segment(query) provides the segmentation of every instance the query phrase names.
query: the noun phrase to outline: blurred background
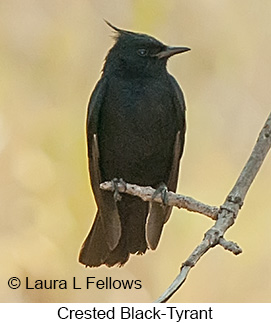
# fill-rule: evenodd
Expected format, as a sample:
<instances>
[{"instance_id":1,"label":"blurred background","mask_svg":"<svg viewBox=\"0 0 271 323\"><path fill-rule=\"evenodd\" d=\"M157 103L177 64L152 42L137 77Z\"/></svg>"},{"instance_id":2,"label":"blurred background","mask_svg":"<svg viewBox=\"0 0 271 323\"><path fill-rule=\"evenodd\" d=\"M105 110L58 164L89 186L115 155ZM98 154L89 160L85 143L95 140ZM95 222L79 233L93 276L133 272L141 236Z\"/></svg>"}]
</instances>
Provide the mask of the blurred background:
<instances>
[{"instance_id":1,"label":"blurred background","mask_svg":"<svg viewBox=\"0 0 271 323\"><path fill-rule=\"evenodd\" d=\"M91 225L96 209L88 178L86 154L85 120L88 98L100 76L104 57L113 43L112 32L102 19L107 19L118 27L150 34L167 44L189 46L192 51L171 60L167 67L183 87L187 104L187 140L181 170L178 192L212 205L220 205L234 184L252 149L259 133L270 111L271 101L271 2L266 0L227 1L131 0L83 0L77 1L65 0L10 0L0 2L0 63L1 75L0 100L0 244L2 258L0 273L0 302L151 302L161 294L178 274L180 266L202 239L205 231L212 225L212 221L203 216L176 209L165 227L158 249L143 256L133 256L123 268L86 269L77 262L79 249ZM249 192L236 223L226 234L226 238L237 242L244 251L237 257L219 247L208 252L191 272L183 287L172 297L171 302L271 302L271 210L270 206L271 160L269 154ZM65 279L70 283L74 275L82 285L88 275L99 279L140 279L144 288L137 290L74 290L70 287L66 290L10 290L6 283L12 275L21 278L28 276L32 282L37 279Z\"/></svg>"}]
</instances>

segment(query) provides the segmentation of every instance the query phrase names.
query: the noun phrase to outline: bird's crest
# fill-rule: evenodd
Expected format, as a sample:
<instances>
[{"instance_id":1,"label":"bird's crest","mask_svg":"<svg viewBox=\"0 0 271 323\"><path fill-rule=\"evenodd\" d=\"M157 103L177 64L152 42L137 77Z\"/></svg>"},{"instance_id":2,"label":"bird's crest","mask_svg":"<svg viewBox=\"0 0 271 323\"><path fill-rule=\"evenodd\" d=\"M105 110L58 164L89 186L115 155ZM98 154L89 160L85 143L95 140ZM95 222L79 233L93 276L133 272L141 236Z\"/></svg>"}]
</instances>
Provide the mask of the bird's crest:
<instances>
[{"instance_id":1,"label":"bird's crest","mask_svg":"<svg viewBox=\"0 0 271 323\"><path fill-rule=\"evenodd\" d=\"M124 31L119 28L110 23L109 21L105 20L104 20L106 24L114 30L119 33L123 32Z\"/></svg>"},{"instance_id":2,"label":"bird's crest","mask_svg":"<svg viewBox=\"0 0 271 323\"><path fill-rule=\"evenodd\" d=\"M122 29L119 28L115 26L108 21L104 19L105 23L111 28L115 31L116 31L118 35L117 36L118 39L118 36L125 35L134 35L132 36L141 35L134 32Z\"/></svg>"}]
</instances>

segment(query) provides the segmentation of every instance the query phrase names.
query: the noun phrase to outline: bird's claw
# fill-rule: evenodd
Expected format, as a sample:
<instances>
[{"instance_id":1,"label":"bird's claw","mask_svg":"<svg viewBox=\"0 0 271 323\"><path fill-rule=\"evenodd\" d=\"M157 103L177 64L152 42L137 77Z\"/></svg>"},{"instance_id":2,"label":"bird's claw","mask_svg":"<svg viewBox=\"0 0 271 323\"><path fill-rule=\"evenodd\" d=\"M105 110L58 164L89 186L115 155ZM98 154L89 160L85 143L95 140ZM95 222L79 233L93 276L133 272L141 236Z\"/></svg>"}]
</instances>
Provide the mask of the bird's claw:
<instances>
[{"instance_id":1,"label":"bird's claw","mask_svg":"<svg viewBox=\"0 0 271 323\"><path fill-rule=\"evenodd\" d=\"M165 183L162 183L155 191L152 196L152 199L155 199L159 193L161 195L161 199L164 206L168 204L168 189Z\"/></svg>"},{"instance_id":2,"label":"bird's claw","mask_svg":"<svg viewBox=\"0 0 271 323\"><path fill-rule=\"evenodd\" d=\"M118 179L119 178L115 178L111 180L112 185L113 197L115 201L115 202L120 201L122 197L121 196L120 192L119 191L118 184L120 184L124 186L124 190L126 190L126 183L122 178Z\"/></svg>"}]
</instances>

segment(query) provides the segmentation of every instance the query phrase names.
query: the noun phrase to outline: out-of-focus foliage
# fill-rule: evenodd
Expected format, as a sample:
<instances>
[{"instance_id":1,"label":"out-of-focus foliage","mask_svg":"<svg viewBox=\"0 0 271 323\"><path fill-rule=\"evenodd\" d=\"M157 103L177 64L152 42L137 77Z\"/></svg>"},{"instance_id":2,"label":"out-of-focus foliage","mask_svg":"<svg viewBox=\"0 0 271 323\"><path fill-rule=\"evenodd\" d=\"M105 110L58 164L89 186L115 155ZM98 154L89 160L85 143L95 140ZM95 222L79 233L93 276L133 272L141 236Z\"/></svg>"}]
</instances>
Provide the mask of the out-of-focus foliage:
<instances>
[{"instance_id":1,"label":"out-of-focus foliage","mask_svg":"<svg viewBox=\"0 0 271 323\"><path fill-rule=\"evenodd\" d=\"M85 139L85 116L88 97L100 75L104 56L112 44L111 31L103 22L103 18L122 28L149 33L168 44L190 46L192 51L174 58L169 63L169 69L183 86L187 103L187 138L178 191L210 204L220 205L231 188L248 157L260 130L270 110L271 102L270 86L271 82L271 2L266 0L220 1L207 0L203 1L84 0L80 1L40 0L10 0L0 2L0 65L1 75L0 98L0 213L1 277L0 302L149 302L159 296L177 274L180 266L199 242L212 222L202 216L175 209L164 231L158 250L142 256L133 256L124 268L110 268L86 269L77 262L79 248L90 227L96 208L89 184L87 169ZM271 229L270 202L271 164L269 155L249 192L237 222L225 237L239 243L244 252L238 258L218 247L207 254L192 271L182 289L171 300L175 302L271 302ZM143 288L139 290L72 290L71 285L73 275L83 284L85 276L95 276L100 279L110 276L114 279L141 279ZM27 275L31 279L67 279L68 290L10 290L6 284L10 276L19 276L23 281Z\"/></svg>"}]
</instances>

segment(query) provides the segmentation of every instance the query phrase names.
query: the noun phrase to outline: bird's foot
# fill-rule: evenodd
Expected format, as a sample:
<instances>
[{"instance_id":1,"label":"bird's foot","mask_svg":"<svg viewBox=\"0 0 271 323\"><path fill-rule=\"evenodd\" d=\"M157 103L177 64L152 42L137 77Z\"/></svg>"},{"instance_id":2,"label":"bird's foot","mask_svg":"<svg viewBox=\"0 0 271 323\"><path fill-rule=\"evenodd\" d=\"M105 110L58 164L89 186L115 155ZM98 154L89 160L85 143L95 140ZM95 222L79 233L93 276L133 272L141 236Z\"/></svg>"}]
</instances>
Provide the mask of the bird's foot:
<instances>
[{"instance_id":1,"label":"bird's foot","mask_svg":"<svg viewBox=\"0 0 271 323\"><path fill-rule=\"evenodd\" d=\"M126 183L122 178L118 179L119 178L115 178L111 180L112 185L113 197L115 201L115 202L120 201L122 197L121 196L120 192L119 191L118 185L120 184L124 186L124 192L126 189Z\"/></svg>"},{"instance_id":2,"label":"bird's foot","mask_svg":"<svg viewBox=\"0 0 271 323\"><path fill-rule=\"evenodd\" d=\"M161 183L157 189L155 191L152 196L152 199L155 199L159 193L161 196L162 202L164 206L168 204L168 189L165 183Z\"/></svg>"}]
</instances>

